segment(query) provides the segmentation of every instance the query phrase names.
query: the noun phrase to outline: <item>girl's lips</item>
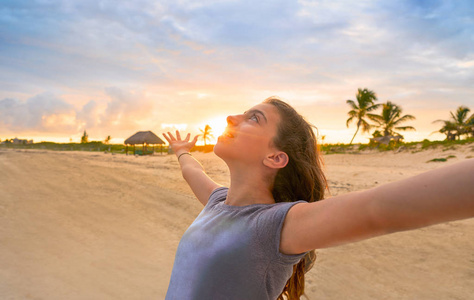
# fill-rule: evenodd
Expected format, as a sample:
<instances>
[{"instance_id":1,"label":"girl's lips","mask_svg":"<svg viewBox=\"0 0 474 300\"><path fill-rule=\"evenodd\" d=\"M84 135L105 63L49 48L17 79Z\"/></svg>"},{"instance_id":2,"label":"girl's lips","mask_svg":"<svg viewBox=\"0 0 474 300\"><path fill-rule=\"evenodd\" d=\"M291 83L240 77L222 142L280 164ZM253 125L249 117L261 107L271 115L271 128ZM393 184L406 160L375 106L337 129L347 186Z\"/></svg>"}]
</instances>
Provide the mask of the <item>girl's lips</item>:
<instances>
[{"instance_id":1,"label":"girl's lips","mask_svg":"<svg viewBox=\"0 0 474 300\"><path fill-rule=\"evenodd\" d=\"M222 135L224 137L229 138L233 138L234 136L232 132L227 128Z\"/></svg>"},{"instance_id":2,"label":"girl's lips","mask_svg":"<svg viewBox=\"0 0 474 300\"><path fill-rule=\"evenodd\" d=\"M228 129L227 129L218 137L218 141L223 141L234 138L234 136L232 132Z\"/></svg>"}]
</instances>

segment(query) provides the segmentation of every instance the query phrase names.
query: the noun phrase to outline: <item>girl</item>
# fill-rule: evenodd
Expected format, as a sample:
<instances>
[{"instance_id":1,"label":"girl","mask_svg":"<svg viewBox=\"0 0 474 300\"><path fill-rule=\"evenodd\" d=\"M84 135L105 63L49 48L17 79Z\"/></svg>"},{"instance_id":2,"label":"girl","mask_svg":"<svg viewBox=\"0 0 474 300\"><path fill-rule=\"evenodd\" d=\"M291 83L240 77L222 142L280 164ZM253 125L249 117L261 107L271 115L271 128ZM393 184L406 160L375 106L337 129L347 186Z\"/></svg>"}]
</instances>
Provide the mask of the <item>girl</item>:
<instances>
[{"instance_id":1,"label":"girl","mask_svg":"<svg viewBox=\"0 0 474 300\"><path fill-rule=\"evenodd\" d=\"M179 132L163 134L179 160L183 176L198 199L205 207L183 236L178 247L166 299L283 299L284 294L288 299L299 299L304 290L304 276L315 260L314 249L333 246L386 234L474 216L474 160L469 160L397 182L387 184L368 190L338 196L322 201L327 183L321 167L322 163L312 126L289 105L272 96L243 114L227 117L227 131L219 137L214 149L215 154L225 161L229 168L231 179L229 188L222 187L207 176L200 164L189 152L197 140L197 135L192 141L189 134L182 140Z\"/></svg>"}]
</instances>

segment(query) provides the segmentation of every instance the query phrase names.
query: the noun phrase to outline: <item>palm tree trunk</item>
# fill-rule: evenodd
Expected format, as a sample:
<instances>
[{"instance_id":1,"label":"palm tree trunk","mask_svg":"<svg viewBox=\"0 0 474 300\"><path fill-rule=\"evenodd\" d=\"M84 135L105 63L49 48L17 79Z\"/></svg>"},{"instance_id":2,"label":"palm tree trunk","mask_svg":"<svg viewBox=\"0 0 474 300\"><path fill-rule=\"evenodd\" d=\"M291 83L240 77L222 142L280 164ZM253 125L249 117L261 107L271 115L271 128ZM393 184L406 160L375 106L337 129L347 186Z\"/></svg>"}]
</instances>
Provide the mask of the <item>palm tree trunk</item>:
<instances>
[{"instance_id":1,"label":"palm tree trunk","mask_svg":"<svg viewBox=\"0 0 474 300\"><path fill-rule=\"evenodd\" d=\"M357 129L349 145L351 145L355 137L358 132L360 127L358 123Z\"/></svg>"}]
</instances>

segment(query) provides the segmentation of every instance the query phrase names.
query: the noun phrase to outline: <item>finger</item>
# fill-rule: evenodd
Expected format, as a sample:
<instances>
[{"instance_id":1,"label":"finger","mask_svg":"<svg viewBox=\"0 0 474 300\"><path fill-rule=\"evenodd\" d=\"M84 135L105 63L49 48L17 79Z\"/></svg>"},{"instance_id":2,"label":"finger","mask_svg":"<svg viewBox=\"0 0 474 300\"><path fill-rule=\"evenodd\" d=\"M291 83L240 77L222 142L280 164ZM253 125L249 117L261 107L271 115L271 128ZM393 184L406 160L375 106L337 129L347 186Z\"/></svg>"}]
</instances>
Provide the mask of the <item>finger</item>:
<instances>
[{"instance_id":1,"label":"finger","mask_svg":"<svg viewBox=\"0 0 474 300\"><path fill-rule=\"evenodd\" d=\"M196 135L193 140L192 143L195 144L196 144L196 143L198 139L199 135Z\"/></svg>"},{"instance_id":2,"label":"finger","mask_svg":"<svg viewBox=\"0 0 474 300\"><path fill-rule=\"evenodd\" d=\"M176 130L176 136L177 140L181 140L181 138L180 134L178 130Z\"/></svg>"},{"instance_id":3,"label":"finger","mask_svg":"<svg viewBox=\"0 0 474 300\"><path fill-rule=\"evenodd\" d=\"M190 133L188 133L185 139L186 142L189 142L190 138Z\"/></svg>"},{"instance_id":4,"label":"finger","mask_svg":"<svg viewBox=\"0 0 474 300\"><path fill-rule=\"evenodd\" d=\"M168 131L168 136L169 136L171 141L175 141L176 140L173 135L169 132Z\"/></svg>"},{"instance_id":5,"label":"finger","mask_svg":"<svg viewBox=\"0 0 474 300\"><path fill-rule=\"evenodd\" d=\"M171 143L171 140L167 137L165 133L162 133L162 134L164 137L168 142L169 143Z\"/></svg>"}]
</instances>

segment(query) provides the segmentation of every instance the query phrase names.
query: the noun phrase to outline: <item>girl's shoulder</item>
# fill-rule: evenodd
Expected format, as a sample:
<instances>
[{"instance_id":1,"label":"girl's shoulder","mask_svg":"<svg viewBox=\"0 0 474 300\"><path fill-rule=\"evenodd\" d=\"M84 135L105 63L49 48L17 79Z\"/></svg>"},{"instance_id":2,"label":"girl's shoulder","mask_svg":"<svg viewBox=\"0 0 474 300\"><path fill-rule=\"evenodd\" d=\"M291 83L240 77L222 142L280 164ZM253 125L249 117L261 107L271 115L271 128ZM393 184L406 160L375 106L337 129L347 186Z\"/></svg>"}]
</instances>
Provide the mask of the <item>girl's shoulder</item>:
<instances>
[{"instance_id":1,"label":"girl's shoulder","mask_svg":"<svg viewBox=\"0 0 474 300\"><path fill-rule=\"evenodd\" d=\"M274 223L278 228L282 225L290 209L295 205L299 203L307 203L306 201L300 200L301 201L289 202L281 202L264 206L259 215L259 223L264 225L268 225L270 223Z\"/></svg>"},{"instance_id":2,"label":"girl's shoulder","mask_svg":"<svg viewBox=\"0 0 474 300\"><path fill-rule=\"evenodd\" d=\"M269 248L269 255L274 261L278 261L285 264L296 264L304 255L304 253L293 255L287 255L280 252L281 235L287 214L294 205L301 203L308 203L305 201L297 201L293 202L282 202L270 205L267 209L264 210L258 215L256 227L259 242Z\"/></svg>"},{"instance_id":3,"label":"girl's shoulder","mask_svg":"<svg viewBox=\"0 0 474 300\"><path fill-rule=\"evenodd\" d=\"M218 187L212 191L207 202L206 207L209 208L214 206L221 202L225 201L228 191L228 187Z\"/></svg>"}]
</instances>

